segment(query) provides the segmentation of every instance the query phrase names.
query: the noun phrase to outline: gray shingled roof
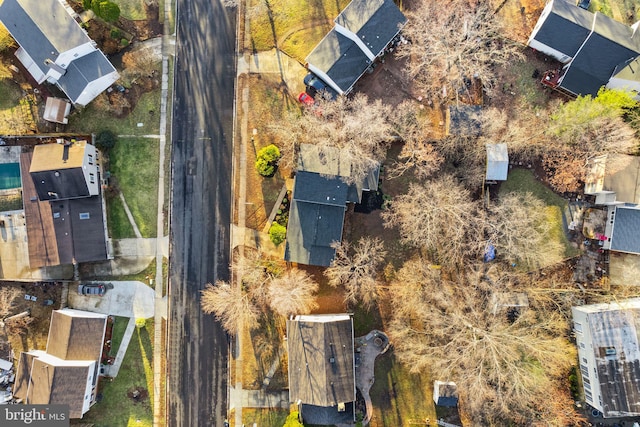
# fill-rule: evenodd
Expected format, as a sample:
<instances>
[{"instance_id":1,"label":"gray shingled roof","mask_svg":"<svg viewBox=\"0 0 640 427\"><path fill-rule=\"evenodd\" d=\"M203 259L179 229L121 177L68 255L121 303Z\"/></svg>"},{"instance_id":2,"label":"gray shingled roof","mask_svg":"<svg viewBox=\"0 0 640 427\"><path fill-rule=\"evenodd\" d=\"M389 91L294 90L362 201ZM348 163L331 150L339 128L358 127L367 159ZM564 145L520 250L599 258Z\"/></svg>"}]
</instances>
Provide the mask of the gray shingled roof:
<instances>
[{"instance_id":1,"label":"gray shingled roof","mask_svg":"<svg viewBox=\"0 0 640 427\"><path fill-rule=\"evenodd\" d=\"M298 316L295 320L287 320L287 341L289 357L289 387L290 401L295 402L299 400L304 404L314 405L322 407L337 407L341 403L353 402L355 398L354 348L352 319L347 315L313 315L309 316Z\"/></svg>"},{"instance_id":2,"label":"gray shingled roof","mask_svg":"<svg viewBox=\"0 0 640 427\"><path fill-rule=\"evenodd\" d=\"M4 0L0 6L0 18L18 44L26 51L42 71L46 74L49 68L44 62L47 58L55 61L59 54L80 45L91 42L91 40L58 0Z\"/></svg>"},{"instance_id":3,"label":"gray shingled roof","mask_svg":"<svg viewBox=\"0 0 640 427\"><path fill-rule=\"evenodd\" d=\"M617 206L615 210L614 222L611 240L611 250L623 252L640 254L640 209L629 206Z\"/></svg>"},{"instance_id":4,"label":"gray shingled roof","mask_svg":"<svg viewBox=\"0 0 640 427\"><path fill-rule=\"evenodd\" d=\"M378 56L406 23L407 19L402 13L392 0L352 0L335 20L335 23L344 27L356 35L368 48L375 56Z\"/></svg>"},{"instance_id":5,"label":"gray shingled roof","mask_svg":"<svg viewBox=\"0 0 640 427\"><path fill-rule=\"evenodd\" d=\"M65 75L58 80L58 86L62 89L72 102L76 102L88 84L100 78L117 71L101 51L97 50L89 54L75 60L70 64Z\"/></svg>"},{"instance_id":6,"label":"gray shingled roof","mask_svg":"<svg viewBox=\"0 0 640 427\"><path fill-rule=\"evenodd\" d=\"M367 69L370 66L371 62L361 49L357 46L355 42L332 29L322 40L306 58L306 62L313 65L326 74L334 81L343 92L348 92Z\"/></svg>"},{"instance_id":7,"label":"gray shingled roof","mask_svg":"<svg viewBox=\"0 0 640 427\"><path fill-rule=\"evenodd\" d=\"M348 190L348 186L340 178L328 178L315 173L299 171L296 175L287 228L287 237L284 257L287 261L310 265L329 266L335 255L335 251L330 245L335 241L341 241Z\"/></svg>"},{"instance_id":8,"label":"gray shingled roof","mask_svg":"<svg viewBox=\"0 0 640 427\"><path fill-rule=\"evenodd\" d=\"M575 6L575 4L565 0L554 0L551 12L542 24L535 36L535 40L551 47L570 57L574 56L591 30L593 22L593 14L585 10Z\"/></svg>"}]
</instances>

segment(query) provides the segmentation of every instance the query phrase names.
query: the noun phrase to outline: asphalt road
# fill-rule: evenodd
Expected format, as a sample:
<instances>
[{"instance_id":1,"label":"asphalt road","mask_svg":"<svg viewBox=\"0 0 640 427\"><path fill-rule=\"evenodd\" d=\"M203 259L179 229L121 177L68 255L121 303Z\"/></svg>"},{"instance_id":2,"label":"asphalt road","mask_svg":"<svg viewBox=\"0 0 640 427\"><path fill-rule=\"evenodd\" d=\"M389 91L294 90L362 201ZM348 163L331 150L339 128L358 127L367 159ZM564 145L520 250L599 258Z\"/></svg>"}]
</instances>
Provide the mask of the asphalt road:
<instances>
[{"instance_id":1,"label":"asphalt road","mask_svg":"<svg viewBox=\"0 0 640 427\"><path fill-rule=\"evenodd\" d=\"M227 373L228 345L226 334L212 316L202 314L200 307L200 290L208 283L229 279L229 232L231 201L231 191L233 100L235 75L235 13L224 8L219 0L178 0L176 59L172 129L172 198L170 247L167 406L168 426L222 426L227 410Z\"/></svg>"}]
</instances>

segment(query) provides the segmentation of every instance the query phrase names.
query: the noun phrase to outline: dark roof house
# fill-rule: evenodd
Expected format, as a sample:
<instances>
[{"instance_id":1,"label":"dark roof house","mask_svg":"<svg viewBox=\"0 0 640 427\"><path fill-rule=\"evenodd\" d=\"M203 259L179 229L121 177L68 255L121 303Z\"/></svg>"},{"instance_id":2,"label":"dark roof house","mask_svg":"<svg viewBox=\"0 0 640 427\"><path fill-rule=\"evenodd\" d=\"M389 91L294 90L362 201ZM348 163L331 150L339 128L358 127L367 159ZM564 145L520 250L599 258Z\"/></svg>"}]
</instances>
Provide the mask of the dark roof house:
<instances>
[{"instance_id":1,"label":"dark roof house","mask_svg":"<svg viewBox=\"0 0 640 427\"><path fill-rule=\"evenodd\" d=\"M287 342L289 358L289 388L290 402L297 403L305 424L322 425L330 425L342 423L350 423L354 422L355 379L353 321L348 314L325 314L323 315L300 315L287 322Z\"/></svg>"},{"instance_id":2,"label":"dark roof house","mask_svg":"<svg viewBox=\"0 0 640 427\"><path fill-rule=\"evenodd\" d=\"M76 14L64 0L4 0L0 5L0 20L20 46L15 54L39 85L45 81L57 85L74 104L84 106L90 102L119 78L117 71L74 18Z\"/></svg>"},{"instance_id":3,"label":"dark roof house","mask_svg":"<svg viewBox=\"0 0 640 427\"><path fill-rule=\"evenodd\" d=\"M302 144L300 148L298 170L295 177L286 235L285 260L302 264L322 266L329 266L335 255L335 249L331 246L335 242L341 242L345 212L348 204L361 202L363 191L376 191L378 187L379 166L374 167L362 181L351 184L346 183L352 175L351 165L340 153L339 149L331 147L320 147L309 144Z\"/></svg>"},{"instance_id":4,"label":"dark roof house","mask_svg":"<svg viewBox=\"0 0 640 427\"><path fill-rule=\"evenodd\" d=\"M603 248L613 251L634 254L640 254L640 207L637 205L630 205L620 204L608 206L608 217L605 229L605 235L608 239L604 243Z\"/></svg>"},{"instance_id":5,"label":"dark roof house","mask_svg":"<svg viewBox=\"0 0 640 427\"><path fill-rule=\"evenodd\" d=\"M550 56L565 64L552 85L574 95L596 95L600 88L604 86L634 91L637 97L640 90L640 76L630 64L640 56L640 36L636 26L630 27L600 13L591 13L566 0L551 0L545 7L528 41L529 46Z\"/></svg>"},{"instance_id":6,"label":"dark roof house","mask_svg":"<svg viewBox=\"0 0 640 427\"><path fill-rule=\"evenodd\" d=\"M384 50L399 33L401 29L407 22L406 18L392 0L352 0L334 21L335 26L323 39L306 58L307 68L326 83L339 94L348 94L358 80L378 57L383 54Z\"/></svg>"},{"instance_id":7,"label":"dark roof house","mask_svg":"<svg viewBox=\"0 0 640 427\"><path fill-rule=\"evenodd\" d=\"M46 351L36 350L21 353L18 364L14 390L14 395L26 404L69 404L70 418L81 418L95 402L97 390L97 379L102 352L107 320L107 315L70 309L53 310Z\"/></svg>"},{"instance_id":8,"label":"dark roof house","mask_svg":"<svg viewBox=\"0 0 640 427\"><path fill-rule=\"evenodd\" d=\"M580 369L585 399L588 404L602 413L603 418L640 416L640 346L639 342L640 322L640 299L637 298L613 303L605 303L581 306L572 308L574 330L580 363Z\"/></svg>"},{"instance_id":9,"label":"dark roof house","mask_svg":"<svg viewBox=\"0 0 640 427\"><path fill-rule=\"evenodd\" d=\"M22 185L30 266L34 268L82 262L107 260L107 237L103 201L100 191L100 180L98 162L98 152L94 146L84 141L66 141L61 144L46 144L35 146L33 152L23 152L20 156L20 165L23 178Z\"/></svg>"},{"instance_id":10,"label":"dark roof house","mask_svg":"<svg viewBox=\"0 0 640 427\"><path fill-rule=\"evenodd\" d=\"M342 238L342 231L349 187L342 179L336 177L328 178L316 173L299 171L295 177L287 230L285 253L285 260L302 264L324 266L329 266L335 255L335 250L331 246L333 242L340 242Z\"/></svg>"}]
</instances>

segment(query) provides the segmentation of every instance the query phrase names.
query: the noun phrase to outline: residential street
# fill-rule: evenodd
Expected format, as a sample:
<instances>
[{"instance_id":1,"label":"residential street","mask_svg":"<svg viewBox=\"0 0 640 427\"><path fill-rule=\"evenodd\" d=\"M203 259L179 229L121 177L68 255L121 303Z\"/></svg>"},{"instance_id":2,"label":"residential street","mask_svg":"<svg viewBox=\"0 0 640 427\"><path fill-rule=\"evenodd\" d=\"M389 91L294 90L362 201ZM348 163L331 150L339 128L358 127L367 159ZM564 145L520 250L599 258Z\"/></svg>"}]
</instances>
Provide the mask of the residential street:
<instances>
[{"instance_id":1,"label":"residential street","mask_svg":"<svg viewBox=\"0 0 640 427\"><path fill-rule=\"evenodd\" d=\"M213 317L203 315L200 309L200 290L208 283L229 279L229 232L231 201L231 159L234 81L235 75L235 18L217 1L178 1L176 59L172 130L172 172L173 176L171 226L167 395L168 426L221 426L226 416L228 343L226 335Z\"/></svg>"}]
</instances>

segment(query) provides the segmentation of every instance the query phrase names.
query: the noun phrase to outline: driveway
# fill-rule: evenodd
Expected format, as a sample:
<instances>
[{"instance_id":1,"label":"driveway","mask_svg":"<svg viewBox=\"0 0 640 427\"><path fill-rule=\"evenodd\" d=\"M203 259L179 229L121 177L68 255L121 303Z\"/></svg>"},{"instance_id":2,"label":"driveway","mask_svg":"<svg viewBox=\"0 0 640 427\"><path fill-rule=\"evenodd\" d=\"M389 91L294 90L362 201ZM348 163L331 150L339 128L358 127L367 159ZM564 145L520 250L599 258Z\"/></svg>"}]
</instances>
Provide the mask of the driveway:
<instances>
[{"instance_id":1,"label":"driveway","mask_svg":"<svg viewBox=\"0 0 640 427\"><path fill-rule=\"evenodd\" d=\"M143 283L138 281L111 281L109 282L82 282L85 283L108 283L113 285L113 289L107 289L106 293L102 296L83 296L78 294L77 287L70 286L68 298L68 303L69 307L81 310L125 317L144 318L154 317L155 293L154 289Z\"/></svg>"}]
</instances>

